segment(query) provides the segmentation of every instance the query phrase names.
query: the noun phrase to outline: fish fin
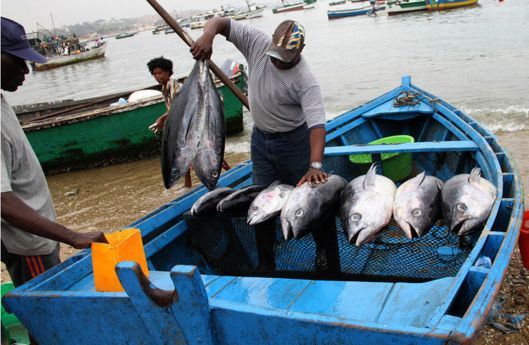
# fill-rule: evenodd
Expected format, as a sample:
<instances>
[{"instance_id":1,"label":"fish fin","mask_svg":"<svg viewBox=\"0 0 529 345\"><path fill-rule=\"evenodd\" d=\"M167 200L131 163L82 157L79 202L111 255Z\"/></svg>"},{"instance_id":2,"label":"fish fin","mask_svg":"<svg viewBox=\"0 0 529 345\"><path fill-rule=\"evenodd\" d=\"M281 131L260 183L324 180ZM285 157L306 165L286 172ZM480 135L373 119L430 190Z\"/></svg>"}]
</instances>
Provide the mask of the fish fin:
<instances>
[{"instance_id":1,"label":"fish fin","mask_svg":"<svg viewBox=\"0 0 529 345\"><path fill-rule=\"evenodd\" d=\"M369 188L369 187L373 187L375 184L375 180L377 168L377 166L374 162L374 164L372 164L367 173L364 179L363 184L363 189L365 190Z\"/></svg>"},{"instance_id":2,"label":"fish fin","mask_svg":"<svg viewBox=\"0 0 529 345\"><path fill-rule=\"evenodd\" d=\"M444 183L441 179L437 178L435 178L435 182L439 191L441 191L444 185Z\"/></svg>"},{"instance_id":3,"label":"fish fin","mask_svg":"<svg viewBox=\"0 0 529 345\"><path fill-rule=\"evenodd\" d=\"M481 175L481 169L477 167L475 168L473 168L469 176L468 181L470 183L479 183Z\"/></svg>"},{"instance_id":4,"label":"fish fin","mask_svg":"<svg viewBox=\"0 0 529 345\"><path fill-rule=\"evenodd\" d=\"M424 181L426 176L425 171L422 172L414 177L408 181L412 181L409 183L413 183L417 186L420 186Z\"/></svg>"},{"instance_id":5,"label":"fish fin","mask_svg":"<svg viewBox=\"0 0 529 345\"><path fill-rule=\"evenodd\" d=\"M278 186L280 184L280 180L276 180L272 182L268 187L268 188L273 187L271 188Z\"/></svg>"}]
</instances>

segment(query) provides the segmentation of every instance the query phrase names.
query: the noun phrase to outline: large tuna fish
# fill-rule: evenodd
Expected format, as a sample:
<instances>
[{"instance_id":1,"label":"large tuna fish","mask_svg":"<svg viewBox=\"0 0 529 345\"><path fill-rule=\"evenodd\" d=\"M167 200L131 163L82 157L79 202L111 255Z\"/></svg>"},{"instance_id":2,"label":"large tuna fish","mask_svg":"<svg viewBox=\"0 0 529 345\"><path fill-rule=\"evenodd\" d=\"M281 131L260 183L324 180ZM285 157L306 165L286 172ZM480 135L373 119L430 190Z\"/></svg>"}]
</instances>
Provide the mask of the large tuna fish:
<instances>
[{"instance_id":1,"label":"large tuna fish","mask_svg":"<svg viewBox=\"0 0 529 345\"><path fill-rule=\"evenodd\" d=\"M249 225L255 225L273 217L279 213L288 197L294 188L293 186L279 183L279 181L275 181L265 189L260 192L251 204L248 210L248 216L247 221Z\"/></svg>"},{"instance_id":2,"label":"large tuna fish","mask_svg":"<svg viewBox=\"0 0 529 345\"><path fill-rule=\"evenodd\" d=\"M442 190L442 195L443 213L446 223L451 231L455 232L460 236L465 235L474 230L484 223L488 217L490 213L495 200L497 191L495 186L485 179L480 176L482 171L478 168L474 168L470 174L463 174L457 175L446 181Z\"/></svg>"},{"instance_id":3,"label":"large tuna fish","mask_svg":"<svg viewBox=\"0 0 529 345\"><path fill-rule=\"evenodd\" d=\"M281 224L284 237L287 240L293 237L298 239L304 236L315 226L335 211L335 207L339 204L340 196L341 192L347 184L346 180L337 175L329 175L328 179L325 183L321 184L312 185L306 182L292 191L281 211Z\"/></svg>"},{"instance_id":4,"label":"large tuna fish","mask_svg":"<svg viewBox=\"0 0 529 345\"><path fill-rule=\"evenodd\" d=\"M256 197L264 188L263 186L251 185L236 191L234 193L230 194L220 201L217 205L217 211L226 215L231 216L246 216L251 203Z\"/></svg>"},{"instance_id":5,"label":"large tuna fish","mask_svg":"<svg viewBox=\"0 0 529 345\"><path fill-rule=\"evenodd\" d=\"M409 239L423 236L437 220L440 216L441 212L441 190L443 185L443 181L433 176L428 176L424 172L411 179L401 184L396 190L393 208L393 216L398 225Z\"/></svg>"},{"instance_id":6,"label":"large tuna fish","mask_svg":"<svg viewBox=\"0 0 529 345\"><path fill-rule=\"evenodd\" d=\"M382 229L388 224L391 219L393 207L394 196L396 191L396 187L393 181L386 177L376 174L376 166L373 164L366 175L359 176L351 181L345 188L342 194L340 203L341 217L344 230L350 243L354 243L358 246L373 241Z\"/></svg>"},{"instance_id":7,"label":"large tuna fish","mask_svg":"<svg viewBox=\"0 0 529 345\"><path fill-rule=\"evenodd\" d=\"M173 102L163 131L161 159L162 173L165 187L170 188L181 177L186 173L192 163L198 177L210 190L214 188L220 175L220 171L224 153L225 133L223 109L220 97L209 72L207 62L197 61L186 82Z\"/></svg>"},{"instance_id":8,"label":"large tuna fish","mask_svg":"<svg viewBox=\"0 0 529 345\"><path fill-rule=\"evenodd\" d=\"M197 215L211 211L216 210L217 204L223 199L234 192L233 188L224 187L222 188L218 188L206 193L199 198L192 206L190 210L191 215Z\"/></svg>"}]
</instances>

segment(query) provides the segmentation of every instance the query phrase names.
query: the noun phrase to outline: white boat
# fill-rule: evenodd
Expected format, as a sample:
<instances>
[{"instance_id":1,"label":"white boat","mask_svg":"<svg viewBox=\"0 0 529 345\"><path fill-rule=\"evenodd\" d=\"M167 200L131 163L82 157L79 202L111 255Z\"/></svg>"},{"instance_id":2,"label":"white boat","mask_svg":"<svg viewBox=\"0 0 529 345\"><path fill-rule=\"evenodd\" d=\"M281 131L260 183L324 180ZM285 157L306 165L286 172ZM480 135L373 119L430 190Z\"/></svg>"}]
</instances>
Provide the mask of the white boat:
<instances>
[{"instance_id":1,"label":"white boat","mask_svg":"<svg viewBox=\"0 0 529 345\"><path fill-rule=\"evenodd\" d=\"M85 51L79 52L74 52L67 55L60 56L56 56L49 58L47 62L43 63L32 63L32 66L35 71L41 71L55 68L85 61L104 57L107 44L103 41L99 46L95 46L92 48Z\"/></svg>"}]
</instances>

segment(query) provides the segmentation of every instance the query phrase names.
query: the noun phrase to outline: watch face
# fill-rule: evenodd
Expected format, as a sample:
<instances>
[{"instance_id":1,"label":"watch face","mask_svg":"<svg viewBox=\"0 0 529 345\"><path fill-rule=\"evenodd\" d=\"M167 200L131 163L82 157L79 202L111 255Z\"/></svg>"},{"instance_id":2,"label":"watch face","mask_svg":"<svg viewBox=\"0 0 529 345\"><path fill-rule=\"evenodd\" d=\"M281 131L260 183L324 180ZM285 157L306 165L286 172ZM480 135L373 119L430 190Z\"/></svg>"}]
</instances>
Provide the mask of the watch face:
<instances>
[{"instance_id":1,"label":"watch face","mask_svg":"<svg viewBox=\"0 0 529 345\"><path fill-rule=\"evenodd\" d=\"M317 169L321 169L322 167L322 163L320 162L312 162L311 165L312 168Z\"/></svg>"}]
</instances>

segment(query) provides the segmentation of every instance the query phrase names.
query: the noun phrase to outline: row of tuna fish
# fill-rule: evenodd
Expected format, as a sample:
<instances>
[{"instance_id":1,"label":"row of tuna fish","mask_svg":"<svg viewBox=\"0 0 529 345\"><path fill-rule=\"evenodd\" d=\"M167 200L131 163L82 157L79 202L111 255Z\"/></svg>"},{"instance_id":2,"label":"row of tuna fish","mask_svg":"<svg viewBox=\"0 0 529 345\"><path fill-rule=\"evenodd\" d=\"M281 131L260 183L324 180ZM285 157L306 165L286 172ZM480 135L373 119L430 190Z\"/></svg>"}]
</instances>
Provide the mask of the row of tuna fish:
<instances>
[{"instance_id":1,"label":"row of tuna fish","mask_svg":"<svg viewBox=\"0 0 529 345\"><path fill-rule=\"evenodd\" d=\"M220 175L224 155L225 137L225 123L221 98L210 74L207 61L197 61L188 78L172 104L164 129L162 137L161 162L163 180L166 188L173 186L180 177L184 176L191 166L202 183L211 190L215 187Z\"/></svg>"},{"instance_id":2,"label":"row of tuna fish","mask_svg":"<svg viewBox=\"0 0 529 345\"><path fill-rule=\"evenodd\" d=\"M248 225L255 225L279 215L283 234L286 240L293 238L298 239L309 233L328 217L339 214L345 232L350 243L359 246L373 241L393 218L409 239L423 236L436 223L442 212L446 223L450 230L462 236L474 231L487 220L496 197L496 188L488 181L480 176L481 172L479 168L474 168L470 174L459 174L445 182L433 176L422 173L403 183L397 188L392 180L376 173L376 166L372 165L367 174L355 178L349 182L337 175L330 175L326 183L314 185L306 183L296 188L275 182L266 188L254 185L236 191L230 188L220 188L205 194L191 208L192 215L200 215L214 210L229 216L247 216Z\"/></svg>"}]
</instances>

